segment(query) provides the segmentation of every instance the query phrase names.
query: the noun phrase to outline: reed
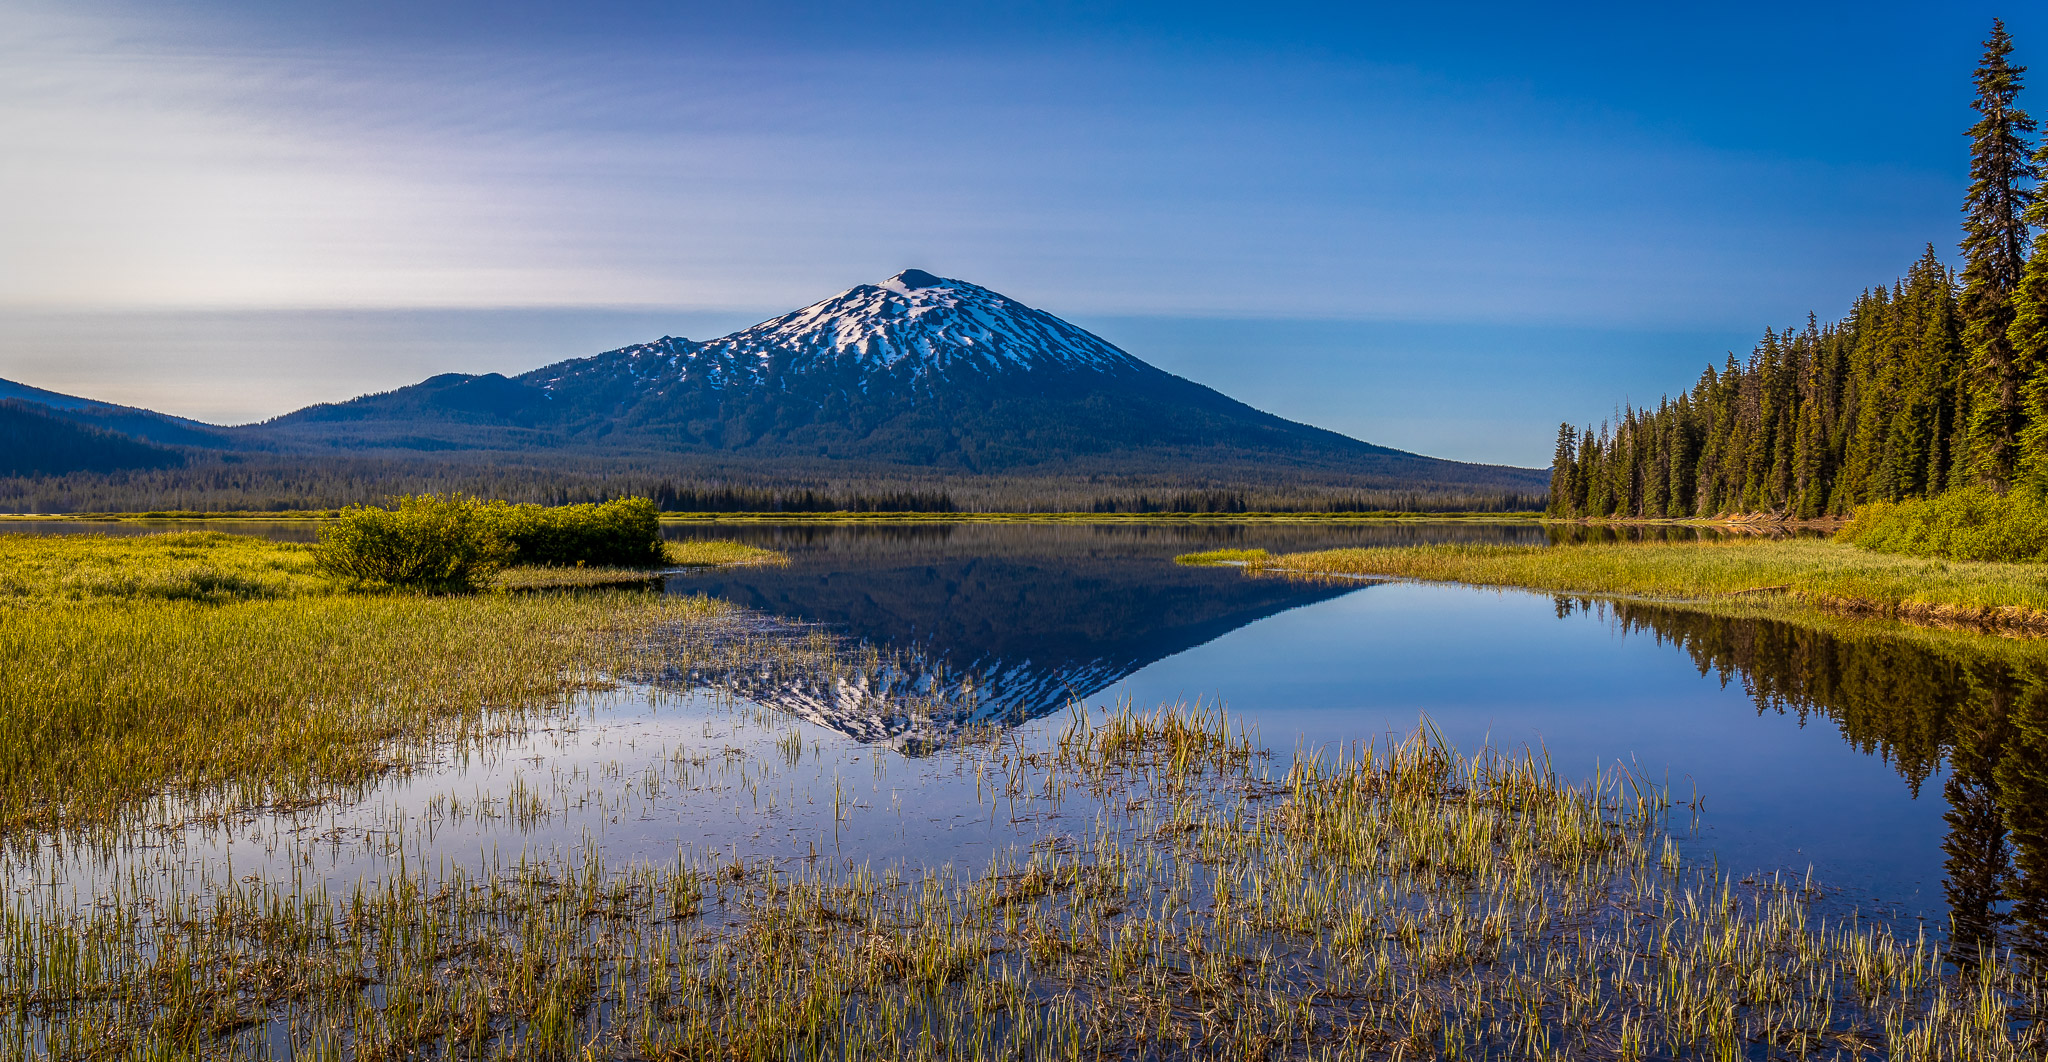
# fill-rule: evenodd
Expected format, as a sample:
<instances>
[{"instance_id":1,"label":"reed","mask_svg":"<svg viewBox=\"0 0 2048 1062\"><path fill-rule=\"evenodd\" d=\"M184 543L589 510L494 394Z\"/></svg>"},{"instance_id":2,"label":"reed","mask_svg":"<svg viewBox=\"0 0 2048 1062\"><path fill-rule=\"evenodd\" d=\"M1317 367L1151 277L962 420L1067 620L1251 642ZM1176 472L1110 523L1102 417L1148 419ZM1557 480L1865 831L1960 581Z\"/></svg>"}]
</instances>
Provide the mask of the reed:
<instances>
[{"instance_id":1,"label":"reed","mask_svg":"<svg viewBox=\"0 0 2048 1062\"><path fill-rule=\"evenodd\" d=\"M81 905L30 889L0 907L0 1045L53 1057L276 1056L292 1051L351 1058L917 1059L1861 1058L2018 1059L2041 1056L2034 973L2006 955L1948 955L1939 943L1855 918L1823 918L1808 881L1739 882L1685 864L1662 824L1667 795L1626 773L1567 784L1530 752L1461 754L1426 729L1401 740L1274 763L1219 710L1172 709L1074 721L1047 748L989 747L973 768L1005 815L1070 811L1085 794L1095 821L968 868L771 860L738 853L613 866L590 846L573 862L520 860L473 869L422 862L351 887L219 876L203 888L126 879Z\"/></svg>"}]
</instances>

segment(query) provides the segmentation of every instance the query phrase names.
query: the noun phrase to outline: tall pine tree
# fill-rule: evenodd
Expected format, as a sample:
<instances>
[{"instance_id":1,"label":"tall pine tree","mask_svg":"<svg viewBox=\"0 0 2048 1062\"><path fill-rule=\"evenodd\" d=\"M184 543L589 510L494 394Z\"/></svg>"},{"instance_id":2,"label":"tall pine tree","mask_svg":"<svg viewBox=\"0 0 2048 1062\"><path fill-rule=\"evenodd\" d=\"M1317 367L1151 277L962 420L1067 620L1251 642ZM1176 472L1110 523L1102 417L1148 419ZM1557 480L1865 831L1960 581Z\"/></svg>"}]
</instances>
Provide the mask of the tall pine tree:
<instances>
[{"instance_id":1,"label":"tall pine tree","mask_svg":"<svg viewBox=\"0 0 2048 1062\"><path fill-rule=\"evenodd\" d=\"M2037 489L2048 490L2048 196L2037 192L2025 218L2037 233L2031 255L2014 299L2014 318L2009 333L2017 370L2023 381L2021 397L2023 424L2020 437L2019 478ZM2041 144L2034 157L2037 174L2048 173L2048 142Z\"/></svg>"},{"instance_id":2,"label":"tall pine tree","mask_svg":"<svg viewBox=\"0 0 2048 1062\"><path fill-rule=\"evenodd\" d=\"M1976 480L2001 488L2010 482L2017 466L2023 421L2021 391L2025 382L2010 334L2015 315L2014 297L2026 266L2028 209L2032 196L2031 180L2037 172L2027 138L2036 125L2016 104L2025 69L2008 61L2013 45L2001 21L1996 20L1975 77L1976 97L1972 106L1981 116L1968 132L1972 142L1971 181L1965 205L1964 237L1960 245L1966 259L1961 305L1971 372L1968 470Z\"/></svg>"}]
</instances>

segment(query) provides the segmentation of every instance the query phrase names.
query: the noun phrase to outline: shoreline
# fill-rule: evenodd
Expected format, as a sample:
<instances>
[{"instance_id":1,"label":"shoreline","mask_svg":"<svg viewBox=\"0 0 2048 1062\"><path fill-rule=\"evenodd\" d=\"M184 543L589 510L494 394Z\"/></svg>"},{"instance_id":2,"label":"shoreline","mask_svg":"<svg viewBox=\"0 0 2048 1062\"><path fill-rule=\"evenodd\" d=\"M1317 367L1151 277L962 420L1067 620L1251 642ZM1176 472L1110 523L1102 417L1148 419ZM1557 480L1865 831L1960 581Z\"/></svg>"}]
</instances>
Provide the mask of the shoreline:
<instances>
[{"instance_id":1,"label":"shoreline","mask_svg":"<svg viewBox=\"0 0 2048 1062\"><path fill-rule=\"evenodd\" d=\"M1541 593L1683 606L1741 603L1792 615L1857 617L1997 637L2031 639L2048 636L2048 566L1931 560L1876 553L1833 541L1757 539L1691 543L1643 543L1548 546L1426 546L1328 550L1272 556L1256 550L1182 555L1182 563L1239 563L1248 575L1270 574L1289 578L1380 577L1528 590Z\"/></svg>"},{"instance_id":2,"label":"shoreline","mask_svg":"<svg viewBox=\"0 0 2048 1062\"><path fill-rule=\"evenodd\" d=\"M1339 523L1404 521L1504 522L1522 524L1556 523L1535 512L1458 512L1424 513L1386 510L1376 511L1321 513L1252 512L1243 513L935 512L664 512L658 517L663 524L724 523L1130 523L1155 522L1186 523ZM281 522L336 519L341 510L195 512L191 511L162 511L127 513L0 514L0 528L9 523L73 522L118 523L208 521Z\"/></svg>"}]
</instances>

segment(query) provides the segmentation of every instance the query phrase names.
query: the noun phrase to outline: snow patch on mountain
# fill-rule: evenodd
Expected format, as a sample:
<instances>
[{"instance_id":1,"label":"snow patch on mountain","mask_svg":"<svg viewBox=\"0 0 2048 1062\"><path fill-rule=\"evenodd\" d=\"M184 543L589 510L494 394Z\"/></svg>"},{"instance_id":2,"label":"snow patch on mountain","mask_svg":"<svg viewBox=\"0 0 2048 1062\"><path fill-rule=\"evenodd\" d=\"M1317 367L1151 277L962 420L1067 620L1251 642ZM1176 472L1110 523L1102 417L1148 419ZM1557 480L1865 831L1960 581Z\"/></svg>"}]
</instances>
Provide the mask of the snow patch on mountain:
<instances>
[{"instance_id":1,"label":"snow patch on mountain","mask_svg":"<svg viewBox=\"0 0 2048 1062\"><path fill-rule=\"evenodd\" d=\"M1146 369L1146 364L1085 330L986 288L912 269L877 284L863 284L825 300L721 338L703 342L670 337L534 371L528 378L547 390L591 372L625 372L650 384L665 376L702 374L716 387L758 382L772 364L792 372L851 367L869 373L917 376L931 372L1034 370L1050 369L1116 372Z\"/></svg>"}]
</instances>

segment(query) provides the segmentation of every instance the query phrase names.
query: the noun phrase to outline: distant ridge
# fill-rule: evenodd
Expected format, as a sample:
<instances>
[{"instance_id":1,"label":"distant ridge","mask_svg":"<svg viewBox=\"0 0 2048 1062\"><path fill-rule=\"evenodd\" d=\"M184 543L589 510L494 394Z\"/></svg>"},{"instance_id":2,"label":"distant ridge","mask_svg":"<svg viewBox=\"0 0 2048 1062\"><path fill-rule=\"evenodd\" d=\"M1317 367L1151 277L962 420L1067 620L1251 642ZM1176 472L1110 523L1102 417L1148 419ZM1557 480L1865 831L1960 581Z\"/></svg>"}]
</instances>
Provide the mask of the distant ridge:
<instances>
[{"instance_id":1,"label":"distant ridge","mask_svg":"<svg viewBox=\"0 0 2048 1062\"><path fill-rule=\"evenodd\" d=\"M145 409L115 404L59 393L0 378L0 401L14 401L40 409L60 421L162 444L219 448L227 448L236 445L226 429Z\"/></svg>"},{"instance_id":2,"label":"distant ridge","mask_svg":"<svg viewBox=\"0 0 2048 1062\"><path fill-rule=\"evenodd\" d=\"M185 458L180 452L125 435L69 420L50 407L13 398L0 398L0 476L43 476L142 468L168 468L184 464Z\"/></svg>"}]
</instances>

